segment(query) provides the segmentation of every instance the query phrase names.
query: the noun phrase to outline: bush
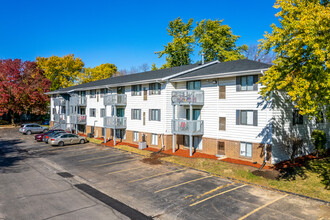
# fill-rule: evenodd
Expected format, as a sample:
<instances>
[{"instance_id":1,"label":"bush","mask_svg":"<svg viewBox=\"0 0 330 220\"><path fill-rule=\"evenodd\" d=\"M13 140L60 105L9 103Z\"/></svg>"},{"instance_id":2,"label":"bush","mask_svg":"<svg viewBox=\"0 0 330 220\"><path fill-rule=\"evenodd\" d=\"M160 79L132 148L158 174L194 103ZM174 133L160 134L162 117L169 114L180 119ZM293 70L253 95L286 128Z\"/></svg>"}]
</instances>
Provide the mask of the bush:
<instances>
[{"instance_id":1,"label":"bush","mask_svg":"<svg viewBox=\"0 0 330 220\"><path fill-rule=\"evenodd\" d=\"M10 123L8 121L4 120L0 120L0 125L8 125Z\"/></svg>"},{"instance_id":2,"label":"bush","mask_svg":"<svg viewBox=\"0 0 330 220\"><path fill-rule=\"evenodd\" d=\"M326 144L327 140L326 139L326 135L324 131L322 130L314 130L311 135L312 139L312 141L313 145L316 150L317 154L317 157L320 154L324 154L326 151Z\"/></svg>"}]
</instances>

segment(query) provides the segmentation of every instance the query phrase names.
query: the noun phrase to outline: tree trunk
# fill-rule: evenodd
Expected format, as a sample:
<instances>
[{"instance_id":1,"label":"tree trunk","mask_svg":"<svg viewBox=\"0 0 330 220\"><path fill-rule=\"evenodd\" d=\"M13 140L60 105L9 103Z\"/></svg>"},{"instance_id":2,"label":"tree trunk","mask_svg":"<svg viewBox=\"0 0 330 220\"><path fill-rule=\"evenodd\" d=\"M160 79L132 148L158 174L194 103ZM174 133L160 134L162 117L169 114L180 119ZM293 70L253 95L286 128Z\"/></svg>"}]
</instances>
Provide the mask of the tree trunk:
<instances>
[{"instance_id":1,"label":"tree trunk","mask_svg":"<svg viewBox=\"0 0 330 220\"><path fill-rule=\"evenodd\" d=\"M14 127L15 125L15 116L12 112L11 117L11 123Z\"/></svg>"}]
</instances>

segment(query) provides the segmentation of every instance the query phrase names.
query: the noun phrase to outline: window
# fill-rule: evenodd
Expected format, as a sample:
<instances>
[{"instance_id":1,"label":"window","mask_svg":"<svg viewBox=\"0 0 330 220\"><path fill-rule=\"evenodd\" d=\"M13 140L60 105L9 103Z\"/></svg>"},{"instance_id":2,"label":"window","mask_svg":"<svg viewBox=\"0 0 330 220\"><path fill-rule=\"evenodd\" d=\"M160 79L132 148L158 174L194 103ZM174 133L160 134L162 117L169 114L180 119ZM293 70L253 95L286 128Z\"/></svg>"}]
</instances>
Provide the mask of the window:
<instances>
[{"instance_id":1,"label":"window","mask_svg":"<svg viewBox=\"0 0 330 220\"><path fill-rule=\"evenodd\" d=\"M105 135L105 129L107 128L101 128L102 132L102 136L104 137Z\"/></svg>"},{"instance_id":2,"label":"window","mask_svg":"<svg viewBox=\"0 0 330 220\"><path fill-rule=\"evenodd\" d=\"M258 75L252 75L248 76L240 76L236 77L236 91L257 91L258 89L258 83L257 85L258 79Z\"/></svg>"},{"instance_id":3,"label":"window","mask_svg":"<svg viewBox=\"0 0 330 220\"><path fill-rule=\"evenodd\" d=\"M151 134L151 145L158 145L158 138L157 134Z\"/></svg>"},{"instance_id":4,"label":"window","mask_svg":"<svg viewBox=\"0 0 330 220\"><path fill-rule=\"evenodd\" d=\"M256 110L236 110L236 124L239 125L247 125L258 126L258 111Z\"/></svg>"},{"instance_id":5,"label":"window","mask_svg":"<svg viewBox=\"0 0 330 220\"><path fill-rule=\"evenodd\" d=\"M132 109L131 112L131 119L134 120L141 120L141 109Z\"/></svg>"},{"instance_id":6,"label":"window","mask_svg":"<svg viewBox=\"0 0 330 220\"><path fill-rule=\"evenodd\" d=\"M200 90L201 88L201 81L189 81L191 82L187 82L186 86L187 90Z\"/></svg>"},{"instance_id":7,"label":"window","mask_svg":"<svg viewBox=\"0 0 330 220\"><path fill-rule=\"evenodd\" d=\"M141 96L141 87L143 86L139 85L133 85L131 88L132 92L131 93L132 96Z\"/></svg>"},{"instance_id":8,"label":"window","mask_svg":"<svg viewBox=\"0 0 330 220\"><path fill-rule=\"evenodd\" d=\"M94 108L90 108L90 117L96 117L96 109Z\"/></svg>"},{"instance_id":9,"label":"window","mask_svg":"<svg viewBox=\"0 0 330 220\"><path fill-rule=\"evenodd\" d=\"M240 145L240 156L247 157L252 157L252 143L241 142Z\"/></svg>"},{"instance_id":10,"label":"window","mask_svg":"<svg viewBox=\"0 0 330 220\"><path fill-rule=\"evenodd\" d=\"M90 90L90 98L96 98L96 90Z\"/></svg>"},{"instance_id":11,"label":"window","mask_svg":"<svg viewBox=\"0 0 330 220\"><path fill-rule=\"evenodd\" d=\"M225 131L226 129L226 117L219 117L219 130Z\"/></svg>"},{"instance_id":12,"label":"window","mask_svg":"<svg viewBox=\"0 0 330 220\"><path fill-rule=\"evenodd\" d=\"M139 140L139 132L134 131L133 134L133 140L134 142L138 142Z\"/></svg>"},{"instance_id":13,"label":"window","mask_svg":"<svg viewBox=\"0 0 330 220\"><path fill-rule=\"evenodd\" d=\"M293 110L293 122L292 120L293 125L299 124L303 124L303 116L299 114L299 110Z\"/></svg>"},{"instance_id":14,"label":"window","mask_svg":"<svg viewBox=\"0 0 330 220\"><path fill-rule=\"evenodd\" d=\"M105 117L105 108L102 108L100 111L100 117Z\"/></svg>"},{"instance_id":15,"label":"window","mask_svg":"<svg viewBox=\"0 0 330 220\"><path fill-rule=\"evenodd\" d=\"M161 84L159 83L151 83L153 84L149 84L149 95L161 94Z\"/></svg>"},{"instance_id":16,"label":"window","mask_svg":"<svg viewBox=\"0 0 330 220\"><path fill-rule=\"evenodd\" d=\"M219 99L226 99L226 86L219 86Z\"/></svg>"},{"instance_id":17,"label":"window","mask_svg":"<svg viewBox=\"0 0 330 220\"><path fill-rule=\"evenodd\" d=\"M53 114L56 114L56 108L53 108Z\"/></svg>"},{"instance_id":18,"label":"window","mask_svg":"<svg viewBox=\"0 0 330 220\"><path fill-rule=\"evenodd\" d=\"M72 105L70 108L71 115L72 114L74 113L74 109Z\"/></svg>"},{"instance_id":19,"label":"window","mask_svg":"<svg viewBox=\"0 0 330 220\"><path fill-rule=\"evenodd\" d=\"M149 121L161 121L161 114L160 116L161 110L159 109L149 109Z\"/></svg>"}]
</instances>

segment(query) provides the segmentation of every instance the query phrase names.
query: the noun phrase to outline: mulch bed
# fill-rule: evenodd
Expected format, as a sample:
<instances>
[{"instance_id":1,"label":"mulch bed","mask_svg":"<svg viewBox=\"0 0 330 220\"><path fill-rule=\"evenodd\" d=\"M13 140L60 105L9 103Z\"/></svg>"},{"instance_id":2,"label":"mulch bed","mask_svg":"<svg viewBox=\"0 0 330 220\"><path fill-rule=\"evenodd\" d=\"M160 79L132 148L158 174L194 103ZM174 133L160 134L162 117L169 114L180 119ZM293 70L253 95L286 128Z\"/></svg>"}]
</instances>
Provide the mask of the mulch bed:
<instances>
[{"instance_id":1,"label":"mulch bed","mask_svg":"<svg viewBox=\"0 0 330 220\"><path fill-rule=\"evenodd\" d=\"M292 162L288 160L289 161L283 161L277 164L276 164L274 168L277 170L284 170L290 168L299 167L304 166L307 161L317 159L321 159L313 155L307 155L295 159L295 161L293 164Z\"/></svg>"},{"instance_id":2,"label":"mulch bed","mask_svg":"<svg viewBox=\"0 0 330 220\"><path fill-rule=\"evenodd\" d=\"M218 157L214 156L216 155L211 155L203 153L197 152L193 153L192 157L190 157L189 152L189 150L181 149L177 149L174 154L171 149L168 150L162 152L162 153L171 155L184 157L191 158L200 158L213 159L218 160Z\"/></svg>"},{"instance_id":3,"label":"mulch bed","mask_svg":"<svg viewBox=\"0 0 330 220\"><path fill-rule=\"evenodd\" d=\"M260 164L254 164L253 162L247 161L236 159L229 158L225 158L220 160L223 161L231 163L243 165L250 166L258 168L262 167L261 166ZM269 166L264 166L263 169L272 170L273 168Z\"/></svg>"}]
</instances>

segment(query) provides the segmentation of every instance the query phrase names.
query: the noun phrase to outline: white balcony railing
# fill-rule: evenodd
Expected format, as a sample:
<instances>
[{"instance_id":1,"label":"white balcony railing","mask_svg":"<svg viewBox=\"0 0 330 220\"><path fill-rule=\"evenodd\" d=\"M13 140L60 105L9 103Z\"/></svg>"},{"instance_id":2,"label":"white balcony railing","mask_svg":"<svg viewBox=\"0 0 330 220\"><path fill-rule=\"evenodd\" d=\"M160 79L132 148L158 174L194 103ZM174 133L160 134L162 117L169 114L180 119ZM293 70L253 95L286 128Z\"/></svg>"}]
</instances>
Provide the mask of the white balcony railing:
<instances>
[{"instance_id":1,"label":"white balcony railing","mask_svg":"<svg viewBox=\"0 0 330 220\"><path fill-rule=\"evenodd\" d=\"M75 106L86 106L87 104L87 98L84 96L85 97L81 96L71 96L70 99L70 105Z\"/></svg>"},{"instance_id":2,"label":"white balcony railing","mask_svg":"<svg viewBox=\"0 0 330 220\"><path fill-rule=\"evenodd\" d=\"M188 104L197 105L204 105L204 91L200 90L183 90L181 91L172 91L172 105L190 105Z\"/></svg>"},{"instance_id":3,"label":"white balcony railing","mask_svg":"<svg viewBox=\"0 0 330 220\"><path fill-rule=\"evenodd\" d=\"M70 123L75 124L86 124L86 122L87 116L85 115L78 114L76 115L70 115Z\"/></svg>"},{"instance_id":4,"label":"white balcony railing","mask_svg":"<svg viewBox=\"0 0 330 220\"><path fill-rule=\"evenodd\" d=\"M54 121L58 123L62 123L62 124L66 123L66 119L64 118L66 118L64 114L54 114Z\"/></svg>"},{"instance_id":5,"label":"white balcony railing","mask_svg":"<svg viewBox=\"0 0 330 220\"><path fill-rule=\"evenodd\" d=\"M66 102L67 101L63 98L55 98L54 101L54 106L65 106Z\"/></svg>"},{"instance_id":6,"label":"white balcony railing","mask_svg":"<svg viewBox=\"0 0 330 220\"><path fill-rule=\"evenodd\" d=\"M172 133L176 134L187 135L203 135L204 133L204 121L202 120L193 120L191 121L183 119L174 119L176 120L172 120Z\"/></svg>"},{"instance_id":7,"label":"white balcony railing","mask_svg":"<svg viewBox=\"0 0 330 220\"><path fill-rule=\"evenodd\" d=\"M106 94L108 95L104 95L104 105L111 105L126 106L127 102L127 95L125 94Z\"/></svg>"},{"instance_id":8,"label":"white balcony railing","mask_svg":"<svg viewBox=\"0 0 330 220\"><path fill-rule=\"evenodd\" d=\"M127 118L125 117L118 117L112 116L110 117L104 117L104 127L111 128L121 129L125 129L126 127L127 122Z\"/></svg>"}]
</instances>

